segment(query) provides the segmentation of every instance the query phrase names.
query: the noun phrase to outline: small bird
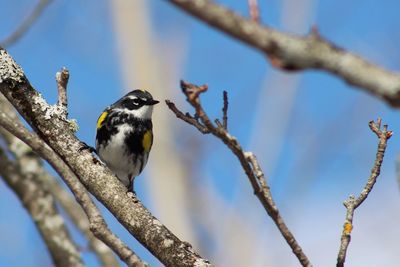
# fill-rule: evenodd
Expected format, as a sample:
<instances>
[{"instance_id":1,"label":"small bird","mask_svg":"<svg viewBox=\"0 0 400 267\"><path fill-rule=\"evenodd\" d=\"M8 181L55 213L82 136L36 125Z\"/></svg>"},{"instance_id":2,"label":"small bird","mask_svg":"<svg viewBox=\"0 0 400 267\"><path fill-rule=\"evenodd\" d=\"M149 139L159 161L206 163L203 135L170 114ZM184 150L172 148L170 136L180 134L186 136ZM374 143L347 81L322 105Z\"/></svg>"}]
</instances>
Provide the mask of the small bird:
<instances>
[{"instance_id":1,"label":"small bird","mask_svg":"<svg viewBox=\"0 0 400 267\"><path fill-rule=\"evenodd\" d=\"M148 92L144 90L134 90L124 96L116 102L108 107L102 112L97 121L96 144L96 151L100 158L116 175L123 184L127 187L129 191L133 192L133 186L134 178L140 174L146 165L153 141L152 121L151 119L154 105L160 102L153 99L152 95Z\"/></svg>"}]
</instances>

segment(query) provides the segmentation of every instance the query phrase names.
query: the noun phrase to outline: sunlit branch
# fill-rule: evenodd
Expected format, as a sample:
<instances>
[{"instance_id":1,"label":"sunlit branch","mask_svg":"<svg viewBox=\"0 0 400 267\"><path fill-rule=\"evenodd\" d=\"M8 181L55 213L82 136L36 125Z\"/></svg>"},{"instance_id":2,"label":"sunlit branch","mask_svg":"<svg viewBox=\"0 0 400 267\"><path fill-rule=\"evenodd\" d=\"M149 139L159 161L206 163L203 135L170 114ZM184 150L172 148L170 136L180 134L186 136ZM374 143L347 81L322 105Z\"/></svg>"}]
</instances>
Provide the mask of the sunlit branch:
<instances>
[{"instance_id":1,"label":"sunlit branch","mask_svg":"<svg viewBox=\"0 0 400 267\"><path fill-rule=\"evenodd\" d=\"M340 247L337 259L337 267L343 267L346 257L347 250L351 239L351 234L353 227L353 223L354 211L365 201L372 189L375 184L380 173L381 168L387 144L388 139L392 136L392 131L387 131L387 125L384 125L381 129L381 120L382 119L378 118L377 122L371 121L369 124L370 129L376 134L379 139L375 161L371 171L371 174L367 181L367 182L359 196L356 198L352 195L343 203L346 208L346 216L341 237Z\"/></svg>"},{"instance_id":2,"label":"sunlit branch","mask_svg":"<svg viewBox=\"0 0 400 267\"><path fill-rule=\"evenodd\" d=\"M257 159L253 153L244 151L236 139L227 130L223 125L227 125L227 110L228 102L226 93L224 93L223 118L224 124L218 122L214 125L202 107L199 96L203 93L207 91L208 87L207 85L198 86L181 80L181 88L186 97L188 102L192 105L195 110L194 117L187 113L185 114L177 109L174 103L166 99L166 104L177 117L197 128L201 133L211 133L222 141L236 155L254 190L254 192L262 204L268 214L272 219L298 259L302 266L311 266L311 264L293 235L284 222L274 201L269 187Z\"/></svg>"}]
</instances>

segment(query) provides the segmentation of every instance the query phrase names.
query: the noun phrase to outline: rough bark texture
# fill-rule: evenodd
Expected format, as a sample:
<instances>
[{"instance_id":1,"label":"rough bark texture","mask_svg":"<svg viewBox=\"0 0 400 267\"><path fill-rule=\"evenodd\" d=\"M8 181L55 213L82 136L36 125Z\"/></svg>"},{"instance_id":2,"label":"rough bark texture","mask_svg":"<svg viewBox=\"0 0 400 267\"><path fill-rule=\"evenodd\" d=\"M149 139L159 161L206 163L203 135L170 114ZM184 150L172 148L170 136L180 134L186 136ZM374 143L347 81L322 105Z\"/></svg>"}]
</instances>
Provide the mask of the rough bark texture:
<instances>
[{"instance_id":1,"label":"rough bark texture","mask_svg":"<svg viewBox=\"0 0 400 267\"><path fill-rule=\"evenodd\" d=\"M20 155L18 160L14 162L8 159L5 152L0 148L0 175L18 197L25 208L29 213L45 243L52 258L54 265L60 267L83 266L78 248L72 240L65 225L64 220L57 210L53 196L48 191L43 189L38 179L33 171L36 167L36 162L30 155L34 153L30 149L23 151Z\"/></svg>"},{"instance_id":2,"label":"rough bark texture","mask_svg":"<svg viewBox=\"0 0 400 267\"><path fill-rule=\"evenodd\" d=\"M259 24L251 19L247 19L235 13L228 9L218 5L209 0L169 0L169 1L200 20L225 33L255 48L265 54L270 60L272 65L280 69L292 71L297 70L316 69L326 71L336 76L341 78L351 85L356 86L384 100L391 105L396 107L400 107L400 74L386 70L360 57L342 49L322 38L314 27L309 35L302 37L293 35L285 34Z\"/></svg>"},{"instance_id":3,"label":"rough bark texture","mask_svg":"<svg viewBox=\"0 0 400 267\"><path fill-rule=\"evenodd\" d=\"M32 149L15 136L4 129L0 127L0 137L2 137L8 149L15 161L21 162L20 169L23 170L25 166L30 166L28 170L30 176L33 176L42 188L46 191L50 192L54 198L70 218L77 228L87 238L91 250L95 253L99 260L101 266L114 267L121 266L112 252L109 247L105 245L102 241L96 238L90 230L90 225L87 217L82 208L69 192L60 185L56 178L49 174L43 165L40 156L32 151ZM11 119L16 123L21 122L16 111L4 96L0 93L0 111L5 113ZM29 164L25 164L26 160L29 160Z\"/></svg>"},{"instance_id":4,"label":"rough bark texture","mask_svg":"<svg viewBox=\"0 0 400 267\"><path fill-rule=\"evenodd\" d=\"M164 264L168 266L210 266L209 262L195 253L190 244L181 241L152 215L135 196L126 195L126 189L111 172L111 171L98 161L90 152L81 150L82 144L75 136L72 130L76 127L63 118L54 106L48 105L36 90L30 84L25 76L21 67L17 65L8 53L4 50L0 50L0 90L41 137L63 160L80 179L80 180L88 190L92 194L110 210L124 227Z\"/></svg>"},{"instance_id":5,"label":"rough bark texture","mask_svg":"<svg viewBox=\"0 0 400 267\"><path fill-rule=\"evenodd\" d=\"M114 234L109 230L100 212L91 199L87 191L86 190L69 168L55 152L49 148L47 144L42 141L38 136L30 132L19 124L14 122L0 109L0 125L5 129L27 144L29 146L52 166L55 170L64 180L73 193L77 201L81 206L85 212L89 220L89 226L94 235L110 247L128 266L137 267L143 267L147 266L139 257Z\"/></svg>"}]
</instances>

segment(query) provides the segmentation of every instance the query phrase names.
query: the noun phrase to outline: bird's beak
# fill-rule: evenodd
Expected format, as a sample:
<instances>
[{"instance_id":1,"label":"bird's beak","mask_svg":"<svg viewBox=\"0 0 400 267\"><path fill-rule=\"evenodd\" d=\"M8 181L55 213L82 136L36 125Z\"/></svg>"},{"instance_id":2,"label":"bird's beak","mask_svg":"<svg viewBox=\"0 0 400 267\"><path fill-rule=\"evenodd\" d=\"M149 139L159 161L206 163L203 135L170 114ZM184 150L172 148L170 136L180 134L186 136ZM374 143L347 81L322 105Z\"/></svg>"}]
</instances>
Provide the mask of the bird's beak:
<instances>
[{"instance_id":1,"label":"bird's beak","mask_svg":"<svg viewBox=\"0 0 400 267\"><path fill-rule=\"evenodd\" d=\"M149 105L154 105L160 102L157 100L151 99L153 100L148 100L147 103Z\"/></svg>"}]
</instances>

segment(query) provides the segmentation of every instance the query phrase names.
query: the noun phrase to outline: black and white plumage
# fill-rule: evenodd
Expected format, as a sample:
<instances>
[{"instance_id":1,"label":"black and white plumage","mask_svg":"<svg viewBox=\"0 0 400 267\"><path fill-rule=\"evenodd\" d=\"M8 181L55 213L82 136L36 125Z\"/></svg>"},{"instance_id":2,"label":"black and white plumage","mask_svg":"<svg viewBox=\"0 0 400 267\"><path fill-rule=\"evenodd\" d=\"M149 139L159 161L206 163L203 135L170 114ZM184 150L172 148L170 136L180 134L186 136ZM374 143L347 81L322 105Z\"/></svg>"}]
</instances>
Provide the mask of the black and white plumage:
<instances>
[{"instance_id":1,"label":"black and white plumage","mask_svg":"<svg viewBox=\"0 0 400 267\"><path fill-rule=\"evenodd\" d=\"M153 142L152 121L151 119L154 105L160 102L153 99L152 95L148 92L143 90L134 90L126 95L103 111L97 121L96 148L97 153L102 161L114 172L124 185L133 191L133 179L141 173L147 162L150 150Z\"/></svg>"}]
</instances>

